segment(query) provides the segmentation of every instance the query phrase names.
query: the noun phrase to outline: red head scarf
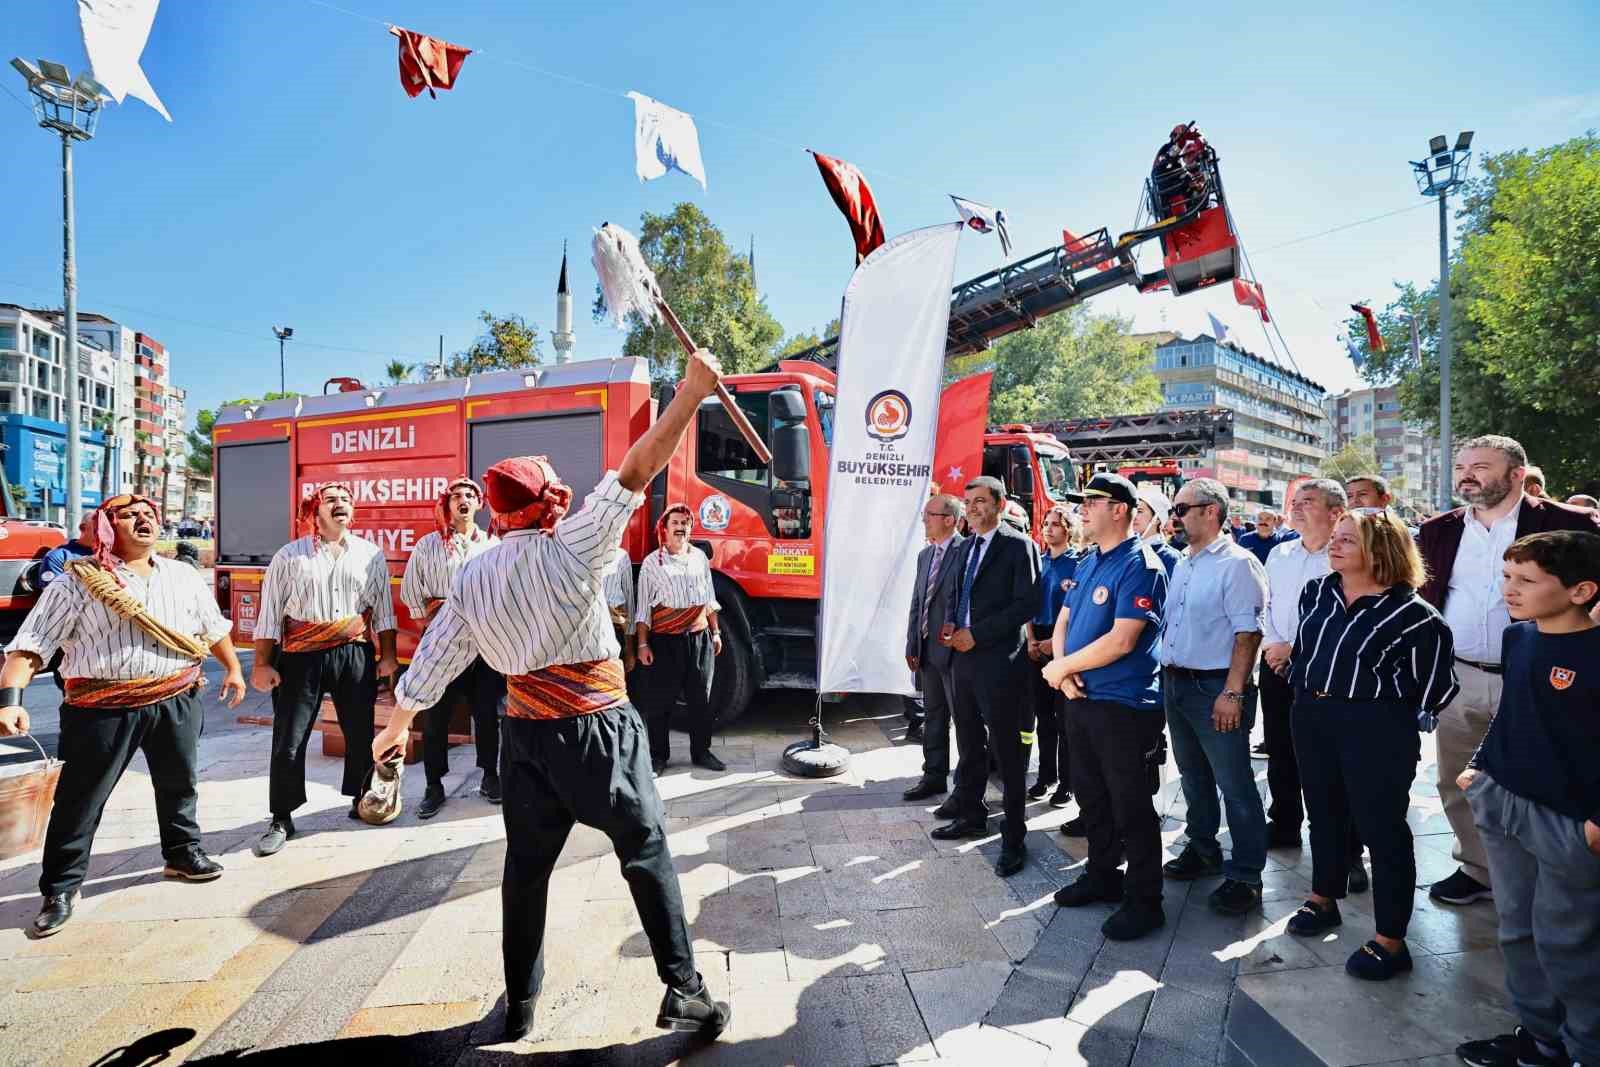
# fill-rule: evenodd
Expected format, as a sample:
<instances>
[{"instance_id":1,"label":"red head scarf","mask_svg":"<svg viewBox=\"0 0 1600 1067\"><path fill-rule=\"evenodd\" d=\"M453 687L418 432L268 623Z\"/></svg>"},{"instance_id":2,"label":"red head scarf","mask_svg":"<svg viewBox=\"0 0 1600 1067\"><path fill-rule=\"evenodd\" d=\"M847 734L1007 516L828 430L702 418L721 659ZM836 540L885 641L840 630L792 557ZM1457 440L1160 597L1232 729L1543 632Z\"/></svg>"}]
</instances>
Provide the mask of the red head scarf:
<instances>
[{"instance_id":1,"label":"red head scarf","mask_svg":"<svg viewBox=\"0 0 1600 1067\"><path fill-rule=\"evenodd\" d=\"M667 526L669 517L675 513L680 512L690 519L692 533L694 518L693 512L687 504L682 502L677 502L668 505L658 518L655 528L656 539L661 552L665 553L665 546L667 535Z\"/></svg>"},{"instance_id":2,"label":"red head scarf","mask_svg":"<svg viewBox=\"0 0 1600 1067\"><path fill-rule=\"evenodd\" d=\"M330 481L318 485L313 493L302 500L298 516L298 523L302 537L309 534L320 541L320 530L317 521L317 512L322 501L323 492L331 488L341 488L350 494L353 503L355 495L351 484L340 481Z\"/></svg>"},{"instance_id":3,"label":"red head scarf","mask_svg":"<svg viewBox=\"0 0 1600 1067\"><path fill-rule=\"evenodd\" d=\"M93 556L99 565L116 579L120 587L124 583L116 573L118 558L114 555L115 533L113 522L114 513L135 504L143 503L155 510L159 524L159 510L151 499L137 494L121 494L108 499L95 511L92 541Z\"/></svg>"},{"instance_id":4,"label":"red head scarf","mask_svg":"<svg viewBox=\"0 0 1600 1067\"><path fill-rule=\"evenodd\" d=\"M493 513L495 532L532 528L549 532L566 513L572 500L572 490L560 481L546 456L510 457L493 465L485 473L486 497Z\"/></svg>"},{"instance_id":5,"label":"red head scarf","mask_svg":"<svg viewBox=\"0 0 1600 1067\"><path fill-rule=\"evenodd\" d=\"M439 533L447 554L453 550L453 524L450 512L450 498L455 489L462 487L472 488L482 503L484 496L483 489L473 480L464 474L451 481L440 496L435 509ZM476 537L475 529L468 537Z\"/></svg>"}]
</instances>

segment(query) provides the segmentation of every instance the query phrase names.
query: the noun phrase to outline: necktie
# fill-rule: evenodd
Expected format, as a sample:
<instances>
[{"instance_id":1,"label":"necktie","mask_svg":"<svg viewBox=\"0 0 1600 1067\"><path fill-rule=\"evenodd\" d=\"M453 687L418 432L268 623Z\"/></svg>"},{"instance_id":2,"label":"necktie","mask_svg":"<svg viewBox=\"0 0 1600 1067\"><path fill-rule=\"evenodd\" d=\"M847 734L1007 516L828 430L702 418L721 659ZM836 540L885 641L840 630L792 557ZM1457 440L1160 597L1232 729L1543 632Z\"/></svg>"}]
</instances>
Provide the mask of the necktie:
<instances>
[{"instance_id":1,"label":"necktie","mask_svg":"<svg viewBox=\"0 0 1600 1067\"><path fill-rule=\"evenodd\" d=\"M966 627L968 623L971 590L985 542L982 537L975 537L972 542L972 547L959 596L955 624L959 627Z\"/></svg>"},{"instance_id":2,"label":"necktie","mask_svg":"<svg viewBox=\"0 0 1600 1067\"><path fill-rule=\"evenodd\" d=\"M936 544L934 556L930 564L929 572L926 582L925 594L921 614L921 634L925 639L928 634L928 617L931 604L937 587L945 546Z\"/></svg>"}]
</instances>

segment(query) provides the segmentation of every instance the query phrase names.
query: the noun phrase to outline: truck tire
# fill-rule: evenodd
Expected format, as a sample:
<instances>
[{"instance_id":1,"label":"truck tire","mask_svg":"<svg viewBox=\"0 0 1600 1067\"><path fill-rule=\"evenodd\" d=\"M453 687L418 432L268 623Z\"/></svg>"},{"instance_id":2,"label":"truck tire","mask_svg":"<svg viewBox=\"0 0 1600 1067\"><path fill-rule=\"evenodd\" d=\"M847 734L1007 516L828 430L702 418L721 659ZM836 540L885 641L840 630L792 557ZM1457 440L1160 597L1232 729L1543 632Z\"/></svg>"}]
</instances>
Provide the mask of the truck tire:
<instances>
[{"instance_id":1,"label":"truck tire","mask_svg":"<svg viewBox=\"0 0 1600 1067\"><path fill-rule=\"evenodd\" d=\"M715 662L711 699L711 706L717 717L716 727L721 728L739 720L749 710L756 688L754 652L748 632L740 625L724 625L722 629L723 647Z\"/></svg>"}]
</instances>

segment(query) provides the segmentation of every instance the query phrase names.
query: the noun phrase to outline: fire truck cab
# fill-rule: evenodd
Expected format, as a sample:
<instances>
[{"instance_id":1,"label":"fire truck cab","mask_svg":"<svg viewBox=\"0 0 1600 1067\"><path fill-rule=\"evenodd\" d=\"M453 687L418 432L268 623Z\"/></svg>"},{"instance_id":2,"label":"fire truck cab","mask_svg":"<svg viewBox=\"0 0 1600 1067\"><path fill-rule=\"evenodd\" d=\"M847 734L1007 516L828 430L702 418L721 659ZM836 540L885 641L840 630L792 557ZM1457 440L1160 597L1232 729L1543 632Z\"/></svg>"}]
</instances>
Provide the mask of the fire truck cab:
<instances>
[{"instance_id":1,"label":"fire truck cab","mask_svg":"<svg viewBox=\"0 0 1600 1067\"><path fill-rule=\"evenodd\" d=\"M1008 424L989 430L984 439L983 474L998 478L1006 487L1008 497L1016 499L1028 512L1033 533L1036 539L1041 536L1044 517L1053 506L1067 503L1079 495L1079 484L1075 467L1067 448L1050 434L1037 432L1027 424Z\"/></svg>"}]
</instances>

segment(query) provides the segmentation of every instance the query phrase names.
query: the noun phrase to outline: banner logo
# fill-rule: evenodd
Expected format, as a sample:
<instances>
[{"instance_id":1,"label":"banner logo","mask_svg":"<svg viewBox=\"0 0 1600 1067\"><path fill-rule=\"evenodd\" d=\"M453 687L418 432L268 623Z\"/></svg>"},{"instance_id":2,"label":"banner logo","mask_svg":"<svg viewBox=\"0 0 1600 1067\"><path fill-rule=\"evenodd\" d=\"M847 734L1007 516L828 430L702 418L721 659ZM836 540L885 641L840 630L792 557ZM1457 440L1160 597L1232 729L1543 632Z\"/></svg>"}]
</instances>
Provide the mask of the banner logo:
<instances>
[{"instance_id":1,"label":"banner logo","mask_svg":"<svg viewBox=\"0 0 1600 1067\"><path fill-rule=\"evenodd\" d=\"M698 509L699 524L708 531L717 532L727 528L731 518L731 509L728 501L720 495L712 495L703 500Z\"/></svg>"},{"instance_id":2,"label":"banner logo","mask_svg":"<svg viewBox=\"0 0 1600 1067\"><path fill-rule=\"evenodd\" d=\"M894 389L878 392L868 404L866 411L867 434L880 442L887 443L905 436L911 425L912 410L910 401L904 393Z\"/></svg>"},{"instance_id":3,"label":"banner logo","mask_svg":"<svg viewBox=\"0 0 1600 1067\"><path fill-rule=\"evenodd\" d=\"M1551 686L1558 690L1565 690L1571 687L1575 680L1576 674L1575 670L1557 667L1552 667L1549 678Z\"/></svg>"}]
</instances>

